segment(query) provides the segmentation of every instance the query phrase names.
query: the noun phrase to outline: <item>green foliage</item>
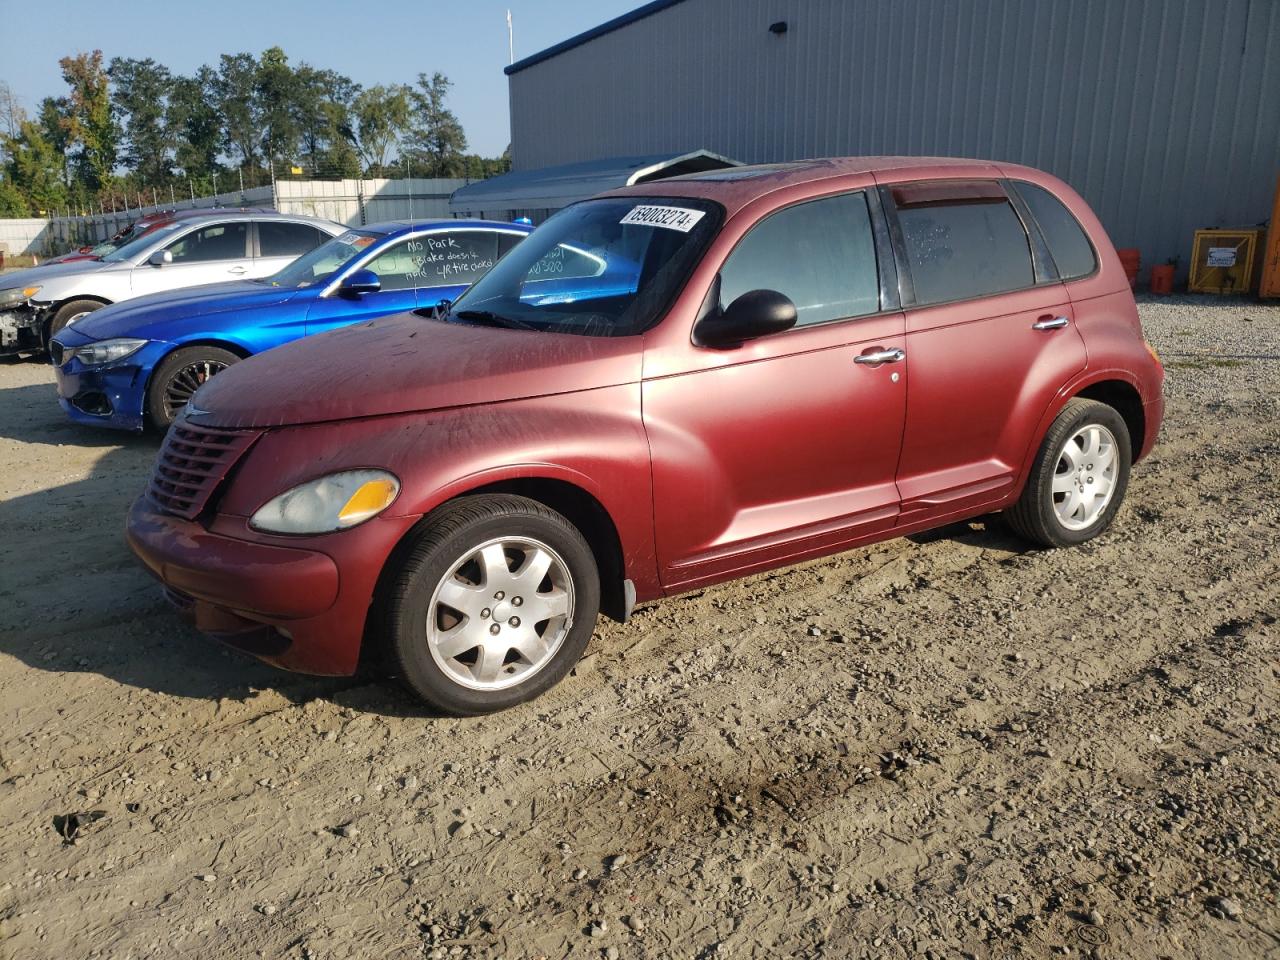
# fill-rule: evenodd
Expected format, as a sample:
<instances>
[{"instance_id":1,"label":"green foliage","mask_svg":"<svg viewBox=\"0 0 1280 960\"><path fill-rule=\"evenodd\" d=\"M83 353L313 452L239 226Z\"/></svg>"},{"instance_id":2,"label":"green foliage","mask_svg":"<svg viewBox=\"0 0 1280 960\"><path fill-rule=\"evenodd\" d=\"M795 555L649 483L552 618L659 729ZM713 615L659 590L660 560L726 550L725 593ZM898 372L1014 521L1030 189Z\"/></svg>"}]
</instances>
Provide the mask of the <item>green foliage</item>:
<instances>
[{"instance_id":1,"label":"green foliage","mask_svg":"<svg viewBox=\"0 0 1280 960\"><path fill-rule=\"evenodd\" d=\"M410 89L409 94L412 111L405 152L412 175L432 177L449 176L448 170L453 169L468 145L461 125L454 114L444 104L451 82L442 74L438 72L430 75L420 72L416 87Z\"/></svg>"},{"instance_id":2,"label":"green foliage","mask_svg":"<svg viewBox=\"0 0 1280 960\"><path fill-rule=\"evenodd\" d=\"M509 170L509 157L488 158L466 153L467 141L457 117L446 105L451 83L442 73L420 73L415 84L377 85L364 89L343 74L301 62L294 65L281 47L272 46L257 56L246 52L227 54L189 76L176 75L156 60L116 57L104 68L101 50L60 59L67 94L42 100L35 119L28 118L6 86L0 82L0 216L14 216L13 211L121 209L194 192L200 195L269 183L273 175L332 178L424 176L484 178Z\"/></svg>"},{"instance_id":3,"label":"green foliage","mask_svg":"<svg viewBox=\"0 0 1280 960\"><path fill-rule=\"evenodd\" d=\"M19 122L19 135L15 138L6 137L5 149L8 159L5 179L22 195L26 215L42 216L42 212L67 207L70 192L63 180L63 159L46 137L41 124L25 119Z\"/></svg>"},{"instance_id":4,"label":"green foliage","mask_svg":"<svg viewBox=\"0 0 1280 960\"><path fill-rule=\"evenodd\" d=\"M157 184L167 183L172 177L171 152L174 146L173 131L166 118L166 100L175 83L168 69L149 58L143 60L115 57L107 70L113 85L112 100L118 116L122 117L125 149L122 159L125 165L148 183Z\"/></svg>"},{"instance_id":5,"label":"green foliage","mask_svg":"<svg viewBox=\"0 0 1280 960\"><path fill-rule=\"evenodd\" d=\"M70 88L61 123L74 154L72 158L80 178L94 192L105 184L113 173L117 160L117 127L112 113L108 74L102 64L102 51L95 51L62 58L59 62L64 79Z\"/></svg>"}]
</instances>

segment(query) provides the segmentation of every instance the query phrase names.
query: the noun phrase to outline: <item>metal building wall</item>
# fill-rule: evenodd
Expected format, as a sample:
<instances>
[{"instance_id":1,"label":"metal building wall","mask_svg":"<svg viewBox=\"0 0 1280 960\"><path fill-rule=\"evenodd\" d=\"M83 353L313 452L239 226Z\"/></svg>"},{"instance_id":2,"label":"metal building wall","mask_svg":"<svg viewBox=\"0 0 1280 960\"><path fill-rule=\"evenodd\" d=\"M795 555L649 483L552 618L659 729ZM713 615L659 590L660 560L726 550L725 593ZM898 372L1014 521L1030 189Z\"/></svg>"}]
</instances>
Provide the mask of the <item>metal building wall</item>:
<instances>
[{"instance_id":1,"label":"metal building wall","mask_svg":"<svg viewBox=\"0 0 1280 960\"><path fill-rule=\"evenodd\" d=\"M703 148L747 162L862 154L954 155L1021 162L1047 170L1069 181L1095 208L1118 246L1139 246L1146 266L1179 255L1184 272L1193 229L1204 226L1248 226L1267 218L1280 164L1280 0L685 0L510 75L513 164L519 170L608 156ZM769 33L769 24L785 19L789 29L780 36Z\"/></svg>"}]
</instances>

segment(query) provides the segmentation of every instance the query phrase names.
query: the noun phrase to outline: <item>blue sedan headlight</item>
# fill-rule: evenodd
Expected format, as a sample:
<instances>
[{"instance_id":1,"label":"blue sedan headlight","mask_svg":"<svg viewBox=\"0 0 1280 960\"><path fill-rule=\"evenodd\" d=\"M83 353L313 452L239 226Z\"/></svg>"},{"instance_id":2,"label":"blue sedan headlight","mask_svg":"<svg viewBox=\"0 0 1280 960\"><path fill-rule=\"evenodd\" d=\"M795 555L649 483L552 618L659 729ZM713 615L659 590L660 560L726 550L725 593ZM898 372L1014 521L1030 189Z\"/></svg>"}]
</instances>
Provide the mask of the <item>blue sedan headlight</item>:
<instances>
[{"instance_id":1,"label":"blue sedan headlight","mask_svg":"<svg viewBox=\"0 0 1280 960\"><path fill-rule=\"evenodd\" d=\"M131 355L148 343L146 339L124 338L114 338L95 342L76 347L69 347L64 350L63 363L76 356L85 366L100 366L119 361Z\"/></svg>"}]
</instances>

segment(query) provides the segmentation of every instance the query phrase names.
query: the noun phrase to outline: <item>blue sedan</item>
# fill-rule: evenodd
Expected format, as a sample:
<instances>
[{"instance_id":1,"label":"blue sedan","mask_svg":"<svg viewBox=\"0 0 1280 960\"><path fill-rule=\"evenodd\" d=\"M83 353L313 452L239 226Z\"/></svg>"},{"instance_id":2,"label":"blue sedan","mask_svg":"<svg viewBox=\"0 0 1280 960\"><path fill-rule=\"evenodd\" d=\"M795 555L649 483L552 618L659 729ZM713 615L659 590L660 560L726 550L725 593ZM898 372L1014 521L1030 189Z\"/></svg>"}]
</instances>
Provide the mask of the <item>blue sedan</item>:
<instances>
[{"instance_id":1,"label":"blue sedan","mask_svg":"<svg viewBox=\"0 0 1280 960\"><path fill-rule=\"evenodd\" d=\"M454 299L533 229L525 224L469 220L442 220L423 222L393 222L352 229L304 255L279 272L263 279L216 284L138 298L88 313L60 331L49 346L57 375L60 403L73 421L140 431L148 422L163 431L204 381L240 359L308 335L388 315L434 306Z\"/></svg>"}]
</instances>

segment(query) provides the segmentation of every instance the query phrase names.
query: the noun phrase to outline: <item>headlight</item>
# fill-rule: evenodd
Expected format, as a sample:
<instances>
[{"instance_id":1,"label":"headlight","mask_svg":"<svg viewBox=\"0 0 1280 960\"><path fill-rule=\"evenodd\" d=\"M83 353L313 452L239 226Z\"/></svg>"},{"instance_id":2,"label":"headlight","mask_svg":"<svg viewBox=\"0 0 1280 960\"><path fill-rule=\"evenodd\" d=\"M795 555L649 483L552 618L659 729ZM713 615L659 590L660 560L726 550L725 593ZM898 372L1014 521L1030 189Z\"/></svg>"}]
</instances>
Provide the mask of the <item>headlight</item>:
<instances>
[{"instance_id":1,"label":"headlight","mask_svg":"<svg viewBox=\"0 0 1280 960\"><path fill-rule=\"evenodd\" d=\"M82 363L88 366L102 365L118 361L132 355L149 341L144 339L124 338L116 338L91 343L77 347L64 348L64 363L73 357L79 358Z\"/></svg>"},{"instance_id":2,"label":"headlight","mask_svg":"<svg viewBox=\"0 0 1280 960\"><path fill-rule=\"evenodd\" d=\"M40 284L31 286L10 288L0 290L0 307L9 307L16 306L25 302L38 293L41 288Z\"/></svg>"},{"instance_id":3,"label":"headlight","mask_svg":"<svg viewBox=\"0 0 1280 960\"><path fill-rule=\"evenodd\" d=\"M379 470L356 470L331 474L297 486L274 498L254 513L249 522L252 528L266 532L288 534L318 534L350 528L372 518L390 506L401 488L398 479L390 473Z\"/></svg>"}]
</instances>

